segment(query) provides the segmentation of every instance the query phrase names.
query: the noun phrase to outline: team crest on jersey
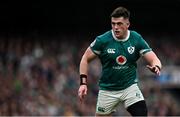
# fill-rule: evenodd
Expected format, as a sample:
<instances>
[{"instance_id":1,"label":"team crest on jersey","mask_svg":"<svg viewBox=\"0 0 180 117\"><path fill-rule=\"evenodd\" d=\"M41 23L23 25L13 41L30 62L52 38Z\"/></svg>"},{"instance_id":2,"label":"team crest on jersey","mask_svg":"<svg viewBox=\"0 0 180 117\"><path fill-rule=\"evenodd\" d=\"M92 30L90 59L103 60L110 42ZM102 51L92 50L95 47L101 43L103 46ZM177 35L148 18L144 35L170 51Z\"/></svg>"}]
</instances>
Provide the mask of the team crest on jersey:
<instances>
[{"instance_id":1,"label":"team crest on jersey","mask_svg":"<svg viewBox=\"0 0 180 117\"><path fill-rule=\"evenodd\" d=\"M116 58L116 62L120 65L124 65L125 64L127 60L125 56L121 55Z\"/></svg>"},{"instance_id":2,"label":"team crest on jersey","mask_svg":"<svg viewBox=\"0 0 180 117\"><path fill-rule=\"evenodd\" d=\"M134 53L135 49L136 48L131 46L127 48L129 53L132 54Z\"/></svg>"}]
</instances>

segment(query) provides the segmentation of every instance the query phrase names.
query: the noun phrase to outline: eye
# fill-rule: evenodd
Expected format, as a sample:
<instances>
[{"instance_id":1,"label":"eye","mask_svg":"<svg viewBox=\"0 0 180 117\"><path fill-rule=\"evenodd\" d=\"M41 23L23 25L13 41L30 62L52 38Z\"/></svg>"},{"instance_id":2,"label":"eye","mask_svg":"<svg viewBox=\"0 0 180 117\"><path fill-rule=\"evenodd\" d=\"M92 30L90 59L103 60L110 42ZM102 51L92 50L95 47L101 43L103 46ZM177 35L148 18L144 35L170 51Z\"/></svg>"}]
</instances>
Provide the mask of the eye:
<instances>
[{"instance_id":1,"label":"eye","mask_svg":"<svg viewBox=\"0 0 180 117\"><path fill-rule=\"evenodd\" d=\"M118 22L117 25L120 26L124 23Z\"/></svg>"},{"instance_id":2,"label":"eye","mask_svg":"<svg viewBox=\"0 0 180 117\"><path fill-rule=\"evenodd\" d=\"M116 22L118 23L113 22L111 23L114 27L115 25L120 26L124 24L121 22Z\"/></svg>"},{"instance_id":3,"label":"eye","mask_svg":"<svg viewBox=\"0 0 180 117\"><path fill-rule=\"evenodd\" d=\"M113 22L110 24L114 25L117 24Z\"/></svg>"}]
</instances>

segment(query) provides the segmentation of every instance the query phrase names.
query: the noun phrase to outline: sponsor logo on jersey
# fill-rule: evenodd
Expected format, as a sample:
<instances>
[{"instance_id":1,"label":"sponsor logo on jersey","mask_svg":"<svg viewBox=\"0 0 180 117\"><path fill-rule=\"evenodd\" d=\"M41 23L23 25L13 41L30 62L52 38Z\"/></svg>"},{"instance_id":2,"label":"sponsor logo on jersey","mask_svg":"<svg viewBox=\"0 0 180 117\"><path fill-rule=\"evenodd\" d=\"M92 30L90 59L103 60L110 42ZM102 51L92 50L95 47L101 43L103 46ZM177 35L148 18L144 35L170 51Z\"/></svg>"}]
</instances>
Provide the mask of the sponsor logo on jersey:
<instances>
[{"instance_id":1,"label":"sponsor logo on jersey","mask_svg":"<svg viewBox=\"0 0 180 117\"><path fill-rule=\"evenodd\" d=\"M116 62L120 65L124 65L125 64L127 60L125 56L121 55L116 58Z\"/></svg>"},{"instance_id":2,"label":"sponsor logo on jersey","mask_svg":"<svg viewBox=\"0 0 180 117\"><path fill-rule=\"evenodd\" d=\"M121 66L117 65L119 66L114 66L111 68L119 70L122 69L128 69L130 67L128 66Z\"/></svg>"},{"instance_id":3,"label":"sponsor logo on jersey","mask_svg":"<svg viewBox=\"0 0 180 117\"><path fill-rule=\"evenodd\" d=\"M113 54L115 53L115 49L111 48L110 48L106 50L108 51L106 52Z\"/></svg>"},{"instance_id":4,"label":"sponsor logo on jersey","mask_svg":"<svg viewBox=\"0 0 180 117\"><path fill-rule=\"evenodd\" d=\"M131 46L127 48L127 49L130 54L133 54L135 50L135 49L136 48Z\"/></svg>"}]
</instances>

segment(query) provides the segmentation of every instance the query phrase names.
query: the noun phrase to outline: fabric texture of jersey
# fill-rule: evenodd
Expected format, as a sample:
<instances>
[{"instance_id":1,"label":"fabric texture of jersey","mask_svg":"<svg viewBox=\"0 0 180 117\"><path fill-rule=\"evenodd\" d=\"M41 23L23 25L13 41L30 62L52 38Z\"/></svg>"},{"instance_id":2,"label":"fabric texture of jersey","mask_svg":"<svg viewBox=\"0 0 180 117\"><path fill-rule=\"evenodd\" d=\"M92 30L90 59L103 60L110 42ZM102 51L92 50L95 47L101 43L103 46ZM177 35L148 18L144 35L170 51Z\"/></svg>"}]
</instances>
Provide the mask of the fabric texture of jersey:
<instances>
[{"instance_id":1,"label":"fabric texture of jersey","mask_svg":"<svg viewBox=\"0 0 180 117\"><path fill-rule=\"evenodd\" d=\"M91 43L90 47L93 52L99 57L102 65L102 72L101 77L99 81L99 85L101 90L121 90L126 88L133 84L138 82L138 78L136 69L137 65L136 61L140 58L140 56L150 51L151 51L151 49L144 39L143 39L141 35L134 31L132 31L128 30L129 35L128 39L127 39L123 41L119 41L113 37L113 33L112 30L111 30L99 36L97 36L95 40Z\"/></svg>"}]
</instances>

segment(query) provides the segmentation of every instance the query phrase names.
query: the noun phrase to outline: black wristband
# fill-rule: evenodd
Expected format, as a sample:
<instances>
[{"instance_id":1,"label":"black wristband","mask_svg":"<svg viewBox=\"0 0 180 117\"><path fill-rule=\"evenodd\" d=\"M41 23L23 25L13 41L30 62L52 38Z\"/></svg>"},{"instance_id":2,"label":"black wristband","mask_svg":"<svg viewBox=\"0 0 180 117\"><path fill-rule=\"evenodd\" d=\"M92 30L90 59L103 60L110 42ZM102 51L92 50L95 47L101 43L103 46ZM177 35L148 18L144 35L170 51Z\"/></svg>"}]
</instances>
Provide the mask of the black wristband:
<instances>
[{"instance_id":1,"label":"black wristband","mask_svg":"<svg viewBox=\"0 0 180 117\"><path fill-rule=\"evenodd\" d=\"M87 75L83 74L80 74L80 85L87 85Z\"/></svg>"},{"instance_id":2,"label":"black wristband","mask_svg":"<svg viewBox=\"0 0 180 117\"><path fill-rule=\"evenodd\" d=\"M160 72L161 70L161 69L158 65L154 65L159 69Z\"/></svg>"}]
</instances>

